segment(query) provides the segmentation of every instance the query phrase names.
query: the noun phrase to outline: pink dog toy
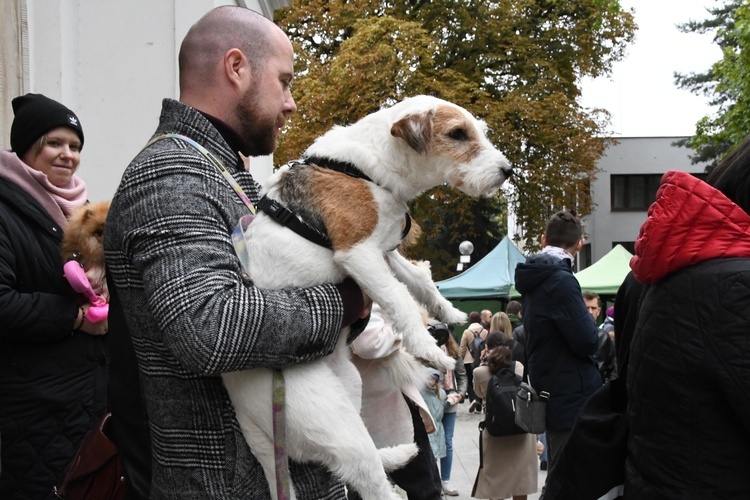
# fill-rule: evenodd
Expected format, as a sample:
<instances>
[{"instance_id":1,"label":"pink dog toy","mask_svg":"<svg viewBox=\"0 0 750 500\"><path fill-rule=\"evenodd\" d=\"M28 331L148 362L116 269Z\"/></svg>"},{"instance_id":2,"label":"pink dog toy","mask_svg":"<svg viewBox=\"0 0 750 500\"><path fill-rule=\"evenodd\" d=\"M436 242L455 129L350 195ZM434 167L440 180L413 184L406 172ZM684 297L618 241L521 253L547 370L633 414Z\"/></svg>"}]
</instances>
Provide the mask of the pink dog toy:
<instances>
[{"instance_id":1,"label":"pink dog toy","mask_svg":"<svg viewBox=\"0 0 750 500\"><path fill-rule=\"evenodd\" d=\"M90 284L83 267L78 261L71 259L64 264L64 274L74 291L84 294L91 304L90 308L86 314L86 318L91 323L97 323L107 319L109 306L105 298L96 294Z\"/></svg>"}]
</instances>

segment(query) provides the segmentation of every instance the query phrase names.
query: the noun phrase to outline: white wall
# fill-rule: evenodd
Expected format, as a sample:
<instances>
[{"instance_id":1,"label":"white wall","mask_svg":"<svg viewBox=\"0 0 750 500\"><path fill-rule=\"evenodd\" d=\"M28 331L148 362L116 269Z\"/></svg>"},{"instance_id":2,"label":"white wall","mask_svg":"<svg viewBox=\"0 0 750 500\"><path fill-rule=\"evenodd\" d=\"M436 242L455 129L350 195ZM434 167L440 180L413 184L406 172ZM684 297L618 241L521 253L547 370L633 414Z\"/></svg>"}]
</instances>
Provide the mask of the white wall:
<instances>
[{"instance_id":1,"label":"white wall","mask_svg":"<svg viewBox=\"0 0 750 500\"><path fill-rule=\"evenodd\" d=\"M687 148L674 146L673 143L685 137L632 137L617 139L618 143L607 148L597 165L602 169L592 187L592 201L595 205L593 213L583 220L592 248L592 262L595 262L611 250L613 241L636 241L641 224L646 220L647 211L626 212L622 211L612 212L611 207L611 188L610 175L615 174L662 174L669 170L680 170L692 173L704 173L706 164L691 165L690 155L695 153Z\"/></svg>"},{"instance_id":2,"label":"white wall","mask_svg":"<svg viewBox=\"0 0 750 500\"><path fill-rule=\"evenodd\" d=\"M163 97L178 98L177 59L180 43L191 25L210 9L219 5L243 5L263 13L261 1L177 0L25 0L27 5L29 45L29 92L41 93L62 102L77 113L84 129L85 143L78 175L87 183L91 201L105 200L113 196L125 167L151 136L157 124ZM251 160L251 170L261 183L271 173L272 163L270 156ZM4 147L9 148L9 137L2 137Z\"/></svg>"}]
</instances>

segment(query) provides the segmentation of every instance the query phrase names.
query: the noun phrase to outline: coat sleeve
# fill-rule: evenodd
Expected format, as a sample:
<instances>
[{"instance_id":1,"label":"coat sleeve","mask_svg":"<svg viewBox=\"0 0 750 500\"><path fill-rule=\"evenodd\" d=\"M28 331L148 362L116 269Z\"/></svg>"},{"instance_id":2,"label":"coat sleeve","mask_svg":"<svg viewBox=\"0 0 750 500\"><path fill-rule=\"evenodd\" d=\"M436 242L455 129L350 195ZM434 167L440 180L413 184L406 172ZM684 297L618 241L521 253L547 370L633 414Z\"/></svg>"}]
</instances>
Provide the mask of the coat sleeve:
<instances>
[{"instance_id":1,"label":"coat sleeve","mask_svg":"<svg viewBox=\"0 0 750 500\"><path fill-rule=\"evenodd\" d=\"M40 287L40 291L19 291L19 280L16 270L19 265L24 265L15 253L7 227L3 226L0 230L0 325L0 337L3 341L24 342L48 342L63 339L71 334L78 311L78 306L72 297L54 293L52 283ZM38 263L47 260L33 253L40 247L28 248L26 258ZM48 280L57 279L53 275ZM59 275L63 275L61 266Z\"/></svg>"},{"instance_id":2,"label":"coat sleeve","mask_svg":"<svg viewBox=\"0 0 750 500\"><path fill-rule=\"evenodd\" d=\"M456 363L454 371L455 387L456 392L463 395L467 392L468 386L468 379L465 365L460 358L456 359Z\"/></svg>"},{"instance_id":3,"label":"coat sleeve","mask_svg":"<svg viewBox=\"0 0 750 500\"><path fill-rule=\"evenodd\" d=\"M403 336L393 331L390 321L383 317L384 314L381 309L377 304L373 304L371 315L367 326L364 331L360 334L351 342L350 347L353 353L363 359L378 359L385 358L401 348L403 344L402 340Z\"/></svg>"},{"instance_id":4,"label":"coat sleeve","mask_svg":"<svg viewBox=\"0 0 750 500\"><path fill-rule=\"evenodd\" d=\"M729 404L746 431L750 433L750 366L747 361L750 357L750 342L747 341L750 322L750 271L734 276L732 280L727 280L722 297L712 316L714 323L702 344L709 350L713 360L708 364L715 369L716 382L714 386L725 394L724 399Z\"/></svg>"},{"instance_id":5,"label":"coat sleeve","mask_svg":"<svg viewBox=\"0 0 750 500\"><path fill-rule=\"evenodd\" d=\"M473 339L473 333L470 329L466 329L463 333L461 339L459 347L459 351L458 358L462 364L466 358L466 356L468 349L468 345Z\"/></svg>"},{"instance_id":6,"label":"coat sleeve","mask_svg":"<svg viewBox=\"0 0 750 500\"><path fill-rule=\"evenodd\" d=\"M594 320L587 310L582 297L580 286L574 276L570 274L562 282L557 293L559 314L555 317L555 321L565 341L575 356L586 357L595 353L598 348L598 329Z\"/></svg>"}]
</instances>

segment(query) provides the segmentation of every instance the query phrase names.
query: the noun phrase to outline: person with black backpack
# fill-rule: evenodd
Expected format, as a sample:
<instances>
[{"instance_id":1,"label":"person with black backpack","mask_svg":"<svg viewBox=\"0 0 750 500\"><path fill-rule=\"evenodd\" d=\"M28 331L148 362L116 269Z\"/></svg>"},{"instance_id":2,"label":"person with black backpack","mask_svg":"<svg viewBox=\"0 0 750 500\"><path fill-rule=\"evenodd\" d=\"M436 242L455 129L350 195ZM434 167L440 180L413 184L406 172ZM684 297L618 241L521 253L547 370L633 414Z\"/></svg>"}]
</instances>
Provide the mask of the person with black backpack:
<instances>
[{"instance_id":1,"label":"person with black backpack","mask_svg":"<svg viewBox=\"0 0 750 500\"><path fill-rule=\"evenodd\" d=\"M529 494L536 493L538 484L538 466L536 442L536 436L525 432L515 425L515 397L524 367L520 362L512 360L511 350L508 346L506 336L500 331L490 333L487 337L484 357L486 361L474 370L474 389L477 396L485 399L485 419L480 424L480 464L472 492L472 498L494 499L511 497L515 500L525 500Z\"/></svg>"},{"instance_id":2,"label":"person with black backpack","mask_svg":"<svg viewBox=\"0 0 750 500\"><path fill-rule=\"evenodd\" d=\"M475 359L477 359L483 348L483 344L488 332L481 324L481 314L473 310L469 316L470 326L462 333L459 349L459 359L463 359L464 364L468 380L468 386L467 397L471 404L468 412L481 414L481 401L477 403L477 399L473 389L472 378L472 373Z\"/></svg>"}]
</instances>

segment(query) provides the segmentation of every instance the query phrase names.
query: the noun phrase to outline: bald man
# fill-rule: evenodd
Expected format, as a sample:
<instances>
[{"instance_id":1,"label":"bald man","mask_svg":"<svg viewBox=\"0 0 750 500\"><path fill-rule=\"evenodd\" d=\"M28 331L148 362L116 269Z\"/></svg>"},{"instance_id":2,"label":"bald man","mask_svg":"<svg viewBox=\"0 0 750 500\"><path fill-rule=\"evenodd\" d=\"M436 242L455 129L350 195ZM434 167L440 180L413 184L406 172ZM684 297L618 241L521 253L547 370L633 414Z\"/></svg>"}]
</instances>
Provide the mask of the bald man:
<instances>
[{"instance_id":1,"label":"bald man","mask_svg":"<svg viewBox=\"0 0 750 500\"><path fill-rule=\"evenodd\" d=\"M245 441L219 374L256 367L277 368L322 357L332 352L342 327L368 315L364 296L352 281L303 289L261 290L244 278L231 239L232 230L249 209L224 175L235 181L253 204L259 200L260 186L246 170L238 151L249 156L273 153L279 132L296 107L289 88L293 78L293 50L290 41L275 24L248 9L228 6L211 10L190 29L179 51L180 100L164 99L159 124L150 144L128 165L111 206L105 233L105 249L115 308L119 308L126 323L110 333L121 340L130 334L138 365L151 437L150 491L143 493L154 499L267 499L271 495L262 470ZM290 464L298 499L345 499L344 488L325 469L309 464ZM113 414L120 408L122 421L135 418L136 404L117 404L117 397L138 392L138 387L125 386L127 363L113 360L112 382ZM125 350L112 350L112 357L124 356Z\"/></svg>"}]
</instances>

